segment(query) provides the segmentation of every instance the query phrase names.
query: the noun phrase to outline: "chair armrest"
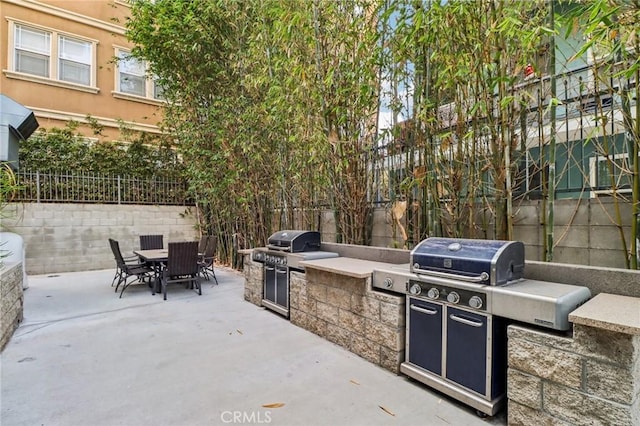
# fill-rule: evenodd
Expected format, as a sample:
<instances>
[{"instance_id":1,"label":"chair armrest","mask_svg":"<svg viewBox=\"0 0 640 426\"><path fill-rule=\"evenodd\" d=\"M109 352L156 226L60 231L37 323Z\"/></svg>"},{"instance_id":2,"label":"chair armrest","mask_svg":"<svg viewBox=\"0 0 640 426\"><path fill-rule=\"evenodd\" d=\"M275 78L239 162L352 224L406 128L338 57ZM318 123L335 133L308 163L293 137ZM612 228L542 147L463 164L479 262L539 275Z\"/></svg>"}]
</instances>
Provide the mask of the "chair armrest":
<instances>
[{"instance_id":1,"label":"chair armrest","mask_svg":"<svg viewBox=\"0 0 640 426\"><path fill-rule=\"evenodd\" d=\"M123 259L125 262L126 263L133 263L131 262L140 263L141 261L141 259L136 255L133 255L129 256L123 257Z\"/></svg>"}]
</instances>

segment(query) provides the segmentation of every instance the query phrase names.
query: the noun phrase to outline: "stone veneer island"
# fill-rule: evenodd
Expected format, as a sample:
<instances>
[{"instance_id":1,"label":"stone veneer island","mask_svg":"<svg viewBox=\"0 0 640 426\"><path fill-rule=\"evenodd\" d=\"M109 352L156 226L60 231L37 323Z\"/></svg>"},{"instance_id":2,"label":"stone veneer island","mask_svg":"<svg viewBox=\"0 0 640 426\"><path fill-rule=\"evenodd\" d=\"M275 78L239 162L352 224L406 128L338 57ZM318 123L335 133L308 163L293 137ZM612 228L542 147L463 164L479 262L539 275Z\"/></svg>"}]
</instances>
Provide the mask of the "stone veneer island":
<instances>
[{"instance_id":1,"label":"stone veneer island","mask_svg":"<svg viewBox=\"0 0 640 426\"><path fill-rule=\"evenodd\" d=\"M569 315L574 328L568 332L559 332L530 325L514 323L508 326L508 366L507 377L508 423L516 425L640 425L640 272L608 268L598 268L539 262L527 262L525 278L588 286L594 297ZM323 250L336 251L343 257L302 262L306 272L290 271L290 319L292 323L339 345L371 362L397 374L404 359L405 333L405 296L375 291L371 285L373 269L408 262L409 252L397 250L323 243ZM260 307L262 298L262 264L251 261L251 249L244 253L245 299Z\"/></svg>"}]
</instances>

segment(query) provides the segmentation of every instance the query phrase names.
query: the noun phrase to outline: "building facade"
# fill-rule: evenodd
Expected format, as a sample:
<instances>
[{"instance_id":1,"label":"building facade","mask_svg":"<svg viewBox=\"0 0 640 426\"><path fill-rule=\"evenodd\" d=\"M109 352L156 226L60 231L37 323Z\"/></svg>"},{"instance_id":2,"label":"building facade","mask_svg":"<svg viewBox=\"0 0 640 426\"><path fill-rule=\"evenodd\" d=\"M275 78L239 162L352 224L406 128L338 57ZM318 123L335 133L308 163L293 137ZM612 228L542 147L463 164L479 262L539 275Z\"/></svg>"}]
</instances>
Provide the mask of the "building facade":
<instances>
[{"instance_id":1,"label":"building facade","mask_svg":"<svg viewBox=\"0 0 640 426\"><path fill-rule=\"evenodd\" d=\"M0 91L33 111L42 129L62 128L71 120L78 123L77 132L88 137L93 137L95 125L99 125L105 138L118 141L121 128L148 133L160 133L158 124L162 119L162 92L147 75L145 63L127 57L132 47L125 35L125 21L130 11L129 1L111 0L0 0L0 70Z\"/></svg>"}]
</instances>

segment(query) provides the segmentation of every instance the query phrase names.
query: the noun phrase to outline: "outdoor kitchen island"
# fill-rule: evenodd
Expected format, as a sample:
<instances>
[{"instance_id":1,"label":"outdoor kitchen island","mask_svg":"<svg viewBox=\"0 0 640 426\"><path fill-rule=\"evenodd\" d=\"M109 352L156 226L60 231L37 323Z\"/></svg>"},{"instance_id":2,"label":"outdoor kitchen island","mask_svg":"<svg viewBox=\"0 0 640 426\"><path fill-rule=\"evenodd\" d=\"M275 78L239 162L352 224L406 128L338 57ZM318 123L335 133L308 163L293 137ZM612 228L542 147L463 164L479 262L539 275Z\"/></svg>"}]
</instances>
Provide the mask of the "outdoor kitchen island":
<instances>
[{"instance_id":1,"label":"outdoor kitchen island","mask_svg":"<svg viewBox=\"0 0 640 426\"><path fill-rule=\"evenodd\" d=\"M372 272L376 268L398 266L392 263L382 262L377 258L382 251L392 261L408 261L408 252L394 249L378 250L342 245L346 255L351 248L370 256L370 260L344 256L332 258L303 261L299 265L304 267L304 271L290 271L289 319L292 323L339 345L373 363L396 374L400 374L400 364L404 361L405 341L405 296L381 292L371 289ZM252 259L252 250L244 250L245 300L258 306L262 306L264 271L263 265ZM329 249L334 250L340 245L330 244Z\"/></svg>"},{"instance_id":2,"label":"outdoor kitchen island","mask_svg":"<svg viewBox=\"0 0 640 426\"><path fill-rule=\"evenodd\" d=\"M516 321L508 326L508 368L507 379L508 423L525 425L552 424L607 424L640 425L640 315L640 271L532 261L527 261L523 282L554 279L559 283L589 287L594 298L567 315L571 325L565 332ZM408 268L409 252L405 250L356 246L324 242L321 249L339 253L340 258L309 261L304 272L292 272L292 322L340 345L399 375L398 363L404 362L406 297L396 293L373 290L380 287L372 270L387 269L396 271ZM249 249L244 253L245 300L261 307L262 281L262 265L253 261ZM394 330L383 341L384 332Z\"/></svg>"},{"instance_id":3,"label":"outdoor kitchen island","mask_svg":"<svg viewBox=\"0 0 640 426\"><path fill-rule=\"evenodd\" d=\"M291 322L347 349L371 362L397 374L404 359L405 341L405 296L387 294L373 290L371 284L372 271L376 268L394 266L390 264L347 257L302 261L306 273L291 281Z\"/></svg>"}]
</instances>

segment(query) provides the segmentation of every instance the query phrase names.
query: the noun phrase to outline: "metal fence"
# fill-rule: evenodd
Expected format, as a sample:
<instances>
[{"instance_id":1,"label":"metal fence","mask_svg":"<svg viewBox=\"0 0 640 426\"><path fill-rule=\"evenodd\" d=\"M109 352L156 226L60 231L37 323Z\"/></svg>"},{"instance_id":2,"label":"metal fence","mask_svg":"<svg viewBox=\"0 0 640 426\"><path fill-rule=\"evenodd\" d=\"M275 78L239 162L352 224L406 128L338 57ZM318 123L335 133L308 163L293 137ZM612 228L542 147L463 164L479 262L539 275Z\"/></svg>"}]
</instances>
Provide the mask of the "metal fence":
<instances>
[{"instance_id":1,"label":"metal fence","mask_svg":"<svg viewBox=\"0 0 640 426\"><path fill-rule=\"evenodd\" d=\"M552 126L550 107L552 100L551 80L549 76L527 80L513 87L513 93L528 102L521 116L512 119L514 134L518 141L513 152L513 193L516 198L538 199L542 197L545 184L553 188L558 198L585 198L611 194L614 187L617 195L631 192L632 172L631 147L638 142L625 125L625 120L634 123L639 118L634 115L637 101L636 81L622 76L603 79L595 68L587 66L557 74L555 98L559 101L554 122L556 146L555 157L555 181L549 184L549 144ZM466 142L464 138L471 134L473 120L470 115L457 116L470 110L470 105L464 105L458 111L456 103L441 105L438 111L442 133L446 135L447 144L442 144L436 135L431 142L417 140L409 121L395 138L391 136L375 148L371 156L372 185L371 189L372 201L378 204L386 204L405 194L416 199L422 195L417 190L420 176L433 172L442 201L447 203L447 194L456 189L456 178L463 176L464 183L471 182L482 188L482 196L490 196L494 188L490 174L485 172L478 176L470 176L469 157L457 162L453 160L455 154ZM489 151L488 140L482 135L474 137L474 152L469 155L477 161L475 170L481 170L484 163L483 154ZM635 96L621 97L621 88ZM463 199L466 194L462 190L459 194Z\"/></svg>"},{"instance_id":2,"label":"metal fence","mask_svg":"<svg viewBox=\"0 0 640 426\"><path fill-rule=\"evenodd\" d=\"M69 173L44 173L28 171L18 171L16 175L17 182L20 187L12 201L19 202L93 203L118 204L186 205L194 205L193 201L188 194L186 182L156 177L145 179L126 176L118 176L87 172Z\"/></svg>"}]
</instances>

